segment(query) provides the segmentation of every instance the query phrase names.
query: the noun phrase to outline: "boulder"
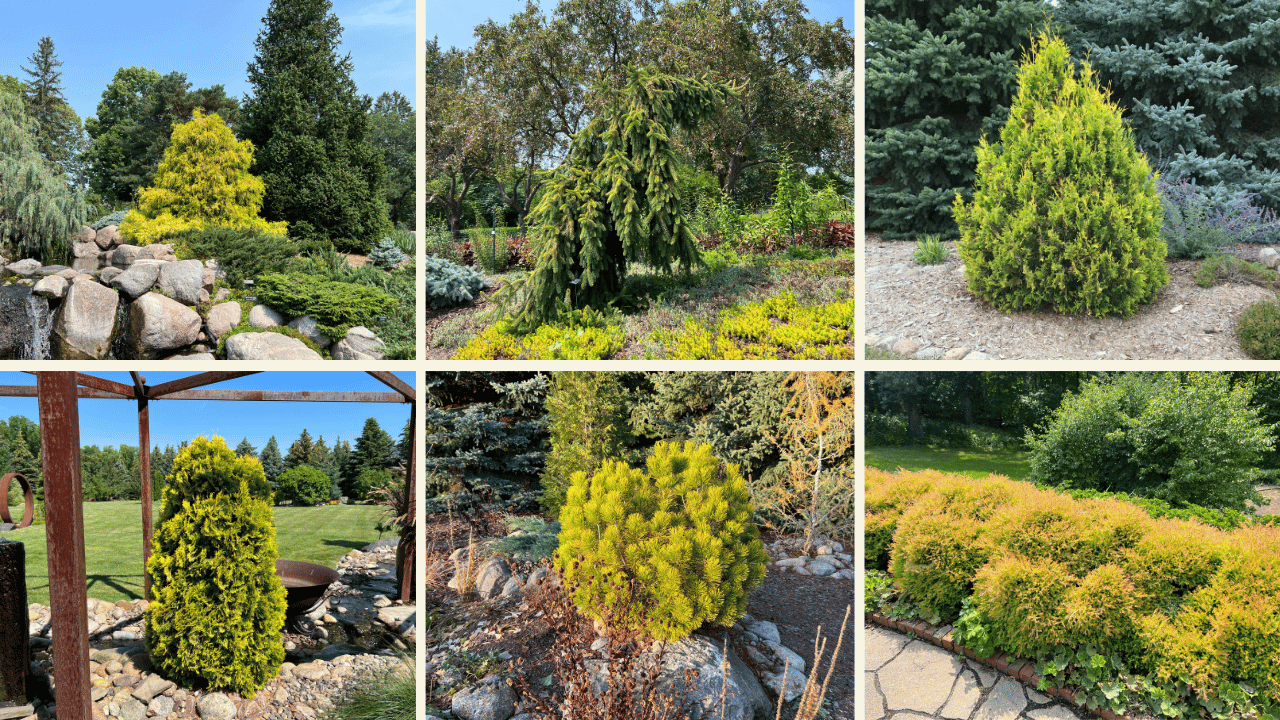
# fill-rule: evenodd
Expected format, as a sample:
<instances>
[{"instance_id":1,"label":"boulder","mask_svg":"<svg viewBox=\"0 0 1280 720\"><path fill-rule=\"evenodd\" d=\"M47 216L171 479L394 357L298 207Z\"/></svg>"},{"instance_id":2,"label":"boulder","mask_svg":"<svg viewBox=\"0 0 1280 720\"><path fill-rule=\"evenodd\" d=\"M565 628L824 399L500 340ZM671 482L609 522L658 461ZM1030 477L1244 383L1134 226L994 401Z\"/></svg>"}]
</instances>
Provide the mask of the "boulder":
<instances>
[{"instance_id":1,"label":"boulder","mask_svg":"<svg viewBox=\"0 0 1280 720\"><path fill-rule=\"evenodd\" d=\"M211 292L213 291L216 280L215 273L213 269L206 267L202 267L202 286L206 291Z\"/></svg>"},{"instance_id":2,"label":"boulder","mask_svg":"<svg viewBox=\"0 0 1280 720\"><path fill-rule=\"evenodd\" d=\"M96 230L90 226L84 225L74 237L74 240L79 243L92 243L96 235Z\"/></svg>"},{"instance_id":3,"label":"boulder","mask_svg":"<svg viewBox=\"0 0 1280 720\"><path fill-rule=\"evenodd\" d=\"M54 322L51 340L51 356L56 359L73 360L93 360L106 359L109 355L120 300L116 292L98 283L91 276L83 275L75 278L67 290Z\"/></svg>"},{"instance_id":4,"label":"boulder","mask_svg":"<svg viewBox=\"0 0 1280 720\"><path fill-rule=\"evenodd\" d=\"M43 297L50 298L59 299L63 297L66 291L68 284L67 280L63 277L59 275L51 275L43 278L34 285L33 290L33 294Z\"/></svg>"},{"instance_id":5,"label":"boulder","mask_svg":"<svg viewBox=\"0 0 1280 720\"><path fill-rule=\"evenodd\" d=\"M200 697L196 703L196 707L201 720L232 720L236 717L237 709L235 703L227 695L220 692L213 692Z\"/></svg>"},{"instance_id":6,"label":"boulder","mask_svg":"<svg viewBox=\"0 0 1280 720\"><path fill-rule=\"evenodd\" d=\"M116 277L123 272L120 268L114 266L110 266L100 270L96 273L96 277L99 282L105 285L109 285L114 279Z\"/></svg>"},{"instance_id":7,"label":"boulder","mask_svg":"<svg viewBox=\"0 0 1280 720\"><path fill-rule=\"evenodd\" d=\"M127 268L139 257L141 250L139 247L130 245L119 245L112 250L110 254L110 263L115 266L121 268Z\"/></svg>"},{"instance_id":8,"label":"boulder","mask_svg":"<svg viewBox=\"0 0 1280 720\"><path fill-rule=\"evenodd\" d=\"M138 248L137 259L151 259L172 262L177 259L172 247L170 244L156 243Z\"/></svg>"},{"instance_id":9,"label":"boulder","mask_svg":"<svg viewBox=\"0 0 1280 720\"><path fill-rule=\"evenodd\" d=\"M198 352L186 354L176 354L163 359L167 361L213 361L217 359L212 353L206 352Z\"/></svg>"},{"instance_id":10,"label":"boulder","mask_svg":"<svg viewBox=\"0 0 1280 720\"><path fill-rule=\"evenodd\" d=\"M226 344L227 359L232 360L322 360L323 357L308 347L301 341L282 334L270 332L242 333L228 338Z\"/></svg>"},{"instance_id":11,"label":"boulder","mask_svg":"<svg viewBox=\"0 0 1280 720\"><path fill-rule=\"evenodd\" d=\"M209 309L207 320L207 328L211 340L217 342L221 336L228 332L233 328L239 325L242 315L242 309L238 302L225 302L213 306Z\"/></svg>"},{"instance_id":12,"label":"boulder","mask_svg":"<svg viewBox=\"0 0 1280 720\"><path fill-rule=\"evenodd\" d=\"M161 267L158 283L161 290L183 305L192 306L199 303L203 280L203 263L198 260L184 260L186 261L164 263Z\"/></svg>"},{"instance_id":13,"label":"boulder","mask_svg":"<svg viewBox=\"0 0 1280 720\"><path fill-rule=\"evenodd\" d=\"M453 696L451 707L453 714L462 720L508 720L515 712L515 692L503 679L495 675L490 675L474 685L460 691Z\"/></svg>"},{"instance_id":14,"label":"boulder","mask_svg":"<svg viewBox=\"0 0 1280 720\"><path fill-rule=\"evenodd\" d=\"M356 326L348 330L346 337L335 344L331 352L333 359L338 360L381 360L385 358L384 350L384 344L372 331L362 326Z\"/></svg>"},{"instance_id":15,"label":"boulder","mask_svg":"<svg viewBox=\"0 0 1280 720\"><path fill-rule=\"evenodd\" d=\"M724 657L722 646L712 639L700 636L692 636L678 642L667 645L659 683L664 692L673 695L685 689L684 669L695 669L699 674L688 688L688 701L691 707L691 718L719 718L722 686L726 688L724 707L724 720L752 720L757 712L767 713L770 707L768 699L761 685L746 663L731 650L728 655L729 667L727 686L721 667Z\"/></svg>"},{"instance_id":16,"label":"boulder","mask_svg":"<svg viewBox=\"0 0 1280 720\"><path fill-rule=\"evenodd\" d=\"M319 332L318 327L318 321L310 315L304 315L289 322L287 327L297 330L318 346L322 348L326 348L331 344L331 340L326 336Z\"/></svg>"},{"instance_id":17,"label":"boulder","mask_svg":"<svg viewBox=\"0 0 1280 720\"><path fill-rule=\"evenodd\" d=\"M91 258L96 257L102 253L101 249L93 242L78 242L73 245L72 249L74 257L79 258Z\"/></svg>"},{"instance_id":18,"label":"boulder","mask_svg":"<svg viewBox=\"0 0 1280 720\"><path fill-rule=\"evenodd\" d=\"M510 566L504 558L491 558L481 563L476 572L475 588L480 598L488 600L500 596L505 584L512 576L512 571Z\"/></svg>"},{"instance_id":19,"label":"boulder","mask_svg":"<svg viewBox=\"0 0 1280 720\"><path fill-rule=\"evenodd\" d=\"M11 263L5 266L6 270L13 274L24 276L31 276L41 267L41 263L37 260L28 258Z\"/></svg>"},{"instance_id":20,"label":"boulder","mask_svg":"<svg viewBox=\"0 0 1280 720\"><path fill-rule=\"evenodd\" d=\"M229 289L224 287L225 288L219 288L214 294L212 298L212 302L220 302L229 298L230 298L231 294Z\"/></svg>"},{"instance_id":21,"label":"boulder","mask_svg":"<svg viewBox=\"0 0 1280 720\"><path fill-rule=\"evenodd\" d=\"M117 225L108 225L97 230L94 235L93 240L101 250L108 250L119 245L121 240Z\"/></svg>"},{"instance_id":22,"label":"boulder","mask_svg":"<svg viewBox=\"0 0 1280 720\"><path fill-rule=\"evenodd\" d=\"M159 277L160 271L160 264L154 261L148 262L137 261L127 269L109 280L112 286L125 295L129 300L133 300L150 291Z\"/></svg>"},{"instance_id":23,"label":"boulder","mask_svg":"<svg viewBox=\"0 0 1280 720\"><path fill-rule=\"evenodd\" d=\"M174 300L154 292L149 292L137 299L129 306L127 337L134 356L139 359L158 359L169 354L173 350L189 345L196 340L202 325L201 317L193 310Z\"/></svg>"},{"instance_id":24,"label":"boulder","mask_svg":"<svg viewBox=\"0 0 1280 720\"><path fill-rule=\"evenodd\" d=\"M256 328L264 329L281 326L285 321L279 313L267 306L259 304L254 306L250 311L249 316L249 321L252 326Z\"/></svg>"}]
</instances>

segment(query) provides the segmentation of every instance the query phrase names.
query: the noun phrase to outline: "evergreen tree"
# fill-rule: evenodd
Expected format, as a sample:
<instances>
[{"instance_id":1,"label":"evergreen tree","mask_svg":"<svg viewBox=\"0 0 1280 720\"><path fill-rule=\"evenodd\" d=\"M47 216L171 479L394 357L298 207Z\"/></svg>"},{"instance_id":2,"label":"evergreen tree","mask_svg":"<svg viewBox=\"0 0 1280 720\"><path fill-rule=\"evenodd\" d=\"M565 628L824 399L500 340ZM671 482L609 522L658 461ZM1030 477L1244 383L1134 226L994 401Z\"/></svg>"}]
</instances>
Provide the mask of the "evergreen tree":
<instances>
[{"instance_id":1,"label":"evergreen tree","mask_svg":"<svg viewBox=\"0 0 1280 720\"><path fill-rule=\"evenodd\" d=\"M277 487L277 478L286 468L285 462L281 455L275 436L269 438L268 443L264 446L259 456L267 480L271 485L273 489Z\"/></svg>"},{"instance_id":2,"label":"evergreen tree","mask_svg":"<svg viewBox=\"0 0 1280 720\"><path fill-rule=\"evenodd\" d=\"M1181 2L1174 0L1066 0L1058 13L1080 33L1079 56L1085 56L1121 106L1141 151L1168 164L1162 174L1191 176L1203 187L1219 185L1222 205L1241 192L1257 193L1265 204L1280 210L1280 128L1274 120L1280 113L1280 46L1275 28L1280 12L1280 0Z\"/></svg>"},{"instance_id":3,"label":"evergreen tree","mask_svg":"<svg viewBox=\"0 0 1280 720\"><path fill-rule=\"evenodd\" d=\"M28 131L28 122L21 100L8 93L0 93L0 245L25 257L36 255L45 260L56 261L69 256L70 246L69 238L84 224L85 206L82 194L69 188L65 174L41 155L37 141Z\"/></svg>"},{"instance_id":4,"label":"evergreen tree","mask_svg":"<svg viewBox=\"0 0 1280 720\"><path fill-rule=\"evenodd\" d=\"M627 263L642 260L666 273L676 264L685 270L701 263L699 251L680 207L672 134L679 128L690 128L709 117L731 92L727 85L652 73L643 69L633 69L624 88L598 87L604 110L575 136L566 159L547 182L546 192L532 213L533 243L540 251L536 266L525 284L525 302L516 317L516 327L524 332L557 319L567 290L573 287L573 307L602 307L621 292Z\"/></svg>"},{"instance_id":5,"label":"evergreen tree","mask_svg":"<svg viewBox=\"0 0 1280 720\"><path fill-rule=\"evenodd\" d=\"M1045 23L1048 6L1041 0L945 0L937 3L914 0L870 0L865 7L866 57L865 82L866 102L866 228L888 239L909 239L924 232L956 237L950 208L957 190L968 200L975 176L975 149L981 136L993 136L1005 120L1016 85L1016 60L1028 43L1029 31Z\"/></svg>"},{"instance_id":6,"label":"evergreen tree","mask_svg":"<svg viewBox=\"0 0 1280 720\"><path fill-rule=\"evenodd\" d=\"M192 120L197 109L208 115L218 114L228 125L234 127L239 118L239 102L226 95L222 84L193 90L185 74L177 71L163 75L146 67L118 68L97 107L97 115L86 118L84 124L90 140L84 160L89 169L90 188L105 199L123 203L133 201L138 188L152 184L155 172L169 144L175 127Z\"/></svg>"},{"instance_id":7,"label":"evergreen tree","mask_svg":"<svg viewBox=\"0 0 1280 720\"><path fill-rule=\"evenodd\" d=\"M628 450L634 439L627 421L628 408L625 390L617 372L557 372L552 375L545 402L549 420L550 450L547 454L541 480L543 490L542 507L549 515L558 515L574 473L594 474L606 460L626 462Z\"/></svg>"},{"instance_id":8,"label":"evergreen tree","mask_svg":"<svg viewBox=\"0 0 1280 720\"><path fill-rule=\"evenodd\" d=\"M46 159L67 169L79 147L83 131L80 119L67 102L62 90L60 66L64 63L57 59L53 42L48 35L39 40L38 50L28 58L32 68L23 66L22 70L30 77L25 84L24 102L27 116L34 123L33 131L40 154Z\"/></svg>"},{"instance_id":9,"label":"evergreen tree","mask_svg":"<svg viewBox=\"0 0 1280 720\"><path fill-rule=\"evenodd\" d=\"M966 204L957 192L953 211L962 234L958 252L965 264L965 275L970 291L1003 310L1036 310L1046 306L1063 313L1132 315L1141 303L1153 301L1158 290L1170 282L1164 261L1168 251L1160 236L1161 206L1149 165L1135 147L1133 138L1086 62L1077 81L1066 44L1061 39L1041 33L1018 73L1019 88L997 146L990 146L984 137L978 149L978 172L972 202Z\"/></svg>"},{"instance_id":10,"label":"evergreen tree","mask_svg":"<svg viewBox=\"0 0 1280 720\"><path fill-rule=\"evenodd\" d=\"M415 223L416 123L412 105L406 97L397 91L382 93L375 101L371 110L369 135L371 144L381 152L387 172L385 197L389 210L389 219L395 227L413 228Z\"/></svg>"},{"instance_id":11,"label":"evergreen tree","mask_svg":"<svg viewBox=\"0 0 1280 720\"><path fill-rule=\"evenodd\" d=\"M249 169L253 156L252 143L238 140L219 115L206 116L197 108L191 121L175 127L171 140L155 173L153 185L139 190L137 211L128 214L120 227L121 236L141 246L152 243L175 231L211 226L239 227L277 235L285 235L285 223L269 223L259 216L263 201L264 185L261 179L250 174Z\"/></svg>"},{"instance_id":12,"label":"evergreen tree","mask_svg":"<svg viewBox=\"0 0 1280 720\"><path fill-rule=\"evenodd\" d=\"M397 445L397 456L396 461L408 468L411 464L413 445L415 439L411 433L412 423L411 419L406 421Z\"/></svg>"},{"instance_id":13,"label":"evergreen tree","mask_svg":"<svg viewBox=\"0 0 1280 720\"><path fill-rule=\"evenodd\" d=\"M311 457L314 446L314 441L305 427L298 439L292 443L287 454L284 459L285 467L291 469L300 465L307 464Z\"/></svg>"},{"instance_id":14,"label":"evergreen tree","mask_svg":"<svg viewBox=\"0 0 1280 720\"><path fill-rule=\"evenodd\" d=\"M24 433L20 428L10 448L10 460L9 471L21 473L32 484L33 492L39 498L43 499L42 467L38 452L33 453Z\"/></svg>"},{"instance_id":15,"label":"evergreen tree","mask_svg":"<svg viewBox=\"0 0 1280 720\"><path fill-rule=\"evenodd\" d=\"M248 456L257 458L256 449L250 444L246 435L235 449L235 452L238 457L244 457Z\"/></svg>"},{"instance_id":16,"label":"evergreen tree","mask_svg":"<svg viewBox=\"0 0 1280 720\"><path fill-rule=\"evenodd\" d=\"M248 72L252 95L245 97L241 134L257 148L254 170L267 183L263 212L269 220L288 221L293 235L304 240L332 241L341 250L365 252L390 231L385 198L386 173L381 152L368 142L370 98L359 95L351 76L351 56L337 56L341 27L329 0L272 0L255 45L257 52Z\"/></svg>"},{"instance_id":17,"label":"evergreen tree","mask_svg":"<svg viewBox=\"0 0 1280 720\"><path fill-rule=\"evenodd\" d=\"M370 417L366 419L361 435L357 438L352 455L355 463L356 474L366 469L384 469L394 464L396 456L396 449L395 444L390 434L383 430L375 418Z\"/></svg>"}]
</instances>

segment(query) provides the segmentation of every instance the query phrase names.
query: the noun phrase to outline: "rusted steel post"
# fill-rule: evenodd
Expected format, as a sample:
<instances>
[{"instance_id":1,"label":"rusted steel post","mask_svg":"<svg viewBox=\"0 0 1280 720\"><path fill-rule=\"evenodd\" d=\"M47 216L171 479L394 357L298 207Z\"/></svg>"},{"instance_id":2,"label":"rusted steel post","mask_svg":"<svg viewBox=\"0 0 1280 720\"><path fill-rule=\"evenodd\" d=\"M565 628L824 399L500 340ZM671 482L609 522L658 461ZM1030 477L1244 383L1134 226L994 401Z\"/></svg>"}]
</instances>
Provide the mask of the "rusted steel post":
<instances>
[{"instance_id":1,"label":"rusted steel post","mask_svg":"<svg viewBox=\"0 0 1280 720\"><path fill-rule=\"evenodd\" d=\"M141 502L143 537L143 571L144 599L150 600L150 578L146 569L148 565L153 531L150 457L149 422L149 413L148 400L144 395L137 398L138 408L139 448L141 491Z\"/></svg>"},{"instance_id":2,"label":"rusted steel post","mask_svg":"<svg viewBox=\"0 0 1280 720\"><path fill-rule=\"evenodd\" d=\"M74 372L38 372L39 419L41 435L41 456L45 486L45 506L54 674L57 681L56 698L59 720L89 720L91 716L87 614L86 575L80 456L80 444L76 378Z\"/></svg>"},{"instance_id":3,"label":"rusted steel post","mask_svg":"<svg viewBox=\"0 0 1280 720\"><path fill-rule=\"evenodd\" d=\"M26 679L29 672L31 659L28 637L27 597L25 573L25 547L23 543L0 539L0 707L8 705L21 705L27 703Z\"/></svg>"},{"instance_id":4,"label":"rusted steel post","mask_svg":"<svg viewBox=\"0 0 1280 720\"><path fill-rule=\"evenodd\" d=\"M417 402L410 404L409 436L411 440L410 462L407 469L405 488L406 497L404 505L407 509L407 523L411 530L401 536L399 556L402 562L397 569L397 577L400 583L400 600L407 602L412 598L414 589L416 572L416 484L417 449L416 416Z\"/></svg>"}]
</instances>

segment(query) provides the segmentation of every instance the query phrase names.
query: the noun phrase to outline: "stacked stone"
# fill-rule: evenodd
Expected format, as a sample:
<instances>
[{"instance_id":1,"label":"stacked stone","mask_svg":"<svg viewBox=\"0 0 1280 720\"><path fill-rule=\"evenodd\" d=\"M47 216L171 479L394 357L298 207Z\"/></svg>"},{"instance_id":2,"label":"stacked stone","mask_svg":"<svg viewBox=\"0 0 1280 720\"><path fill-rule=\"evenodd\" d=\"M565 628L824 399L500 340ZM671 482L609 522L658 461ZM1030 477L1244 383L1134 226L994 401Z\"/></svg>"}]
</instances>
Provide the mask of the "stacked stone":
<instances>
[{"instance_id":1,"label":"stacked stone","mask_svg":"<svg viewBox=\"0 0 1280 720\"><path fill-rule=\"evenodd\" d=\"M844 551L843 543L820 537L813 543L809 554L804 553L803 548L804 543L802 538L784 538L766 545L766 551L770 558L770 563L778 572L853 580L856 574L853 564L853 555Z\"/></svg>"}]
</instances>

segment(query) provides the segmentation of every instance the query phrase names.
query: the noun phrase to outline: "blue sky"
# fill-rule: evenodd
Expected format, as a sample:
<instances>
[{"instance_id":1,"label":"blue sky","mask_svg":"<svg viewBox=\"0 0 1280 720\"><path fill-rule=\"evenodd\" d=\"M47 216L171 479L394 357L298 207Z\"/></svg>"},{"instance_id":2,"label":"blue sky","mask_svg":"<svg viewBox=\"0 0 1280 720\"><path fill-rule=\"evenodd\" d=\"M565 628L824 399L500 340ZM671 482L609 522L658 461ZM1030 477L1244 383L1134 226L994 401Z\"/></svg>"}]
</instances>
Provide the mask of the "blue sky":
<instances>
[{"instance_id":1,"label":"blue sky","mask_svg":"<svg viewBox=\"0 0 1280 720\"><path fill-rule=\"evenodd\" d=\"M274 434L283 454L305 427L313 438L323 435L330 448L337 437L353 442L360 435L367 417L375 417L381 427L397 440L409 416L409 404L158 400L149 404L151 444L163 448L200 435L222 435L233 448L245 436L259 451ZM265 372L216 384L209 388L257 390L313 390L395 392L365 372ZM81 445L116 446L121 444L138 445L136 402L131 400L83 400L79 402ZM0 419L19 414L39 423L37 399L0 397ZM35 385L36 377L26 373L0 372L0 385ZM143 371L146 383L152 386L195 373ZM89 374L132 385L128 372L91 372ZM413 372L394 373L411 386L416 386Z\"/></svg>"},{"instance_id":2,"label":"blue sky","mask_svg":"<svg viewBox=\"0 0 1280 720\"><path fill-rule=\"evenodd\" d=\"M450 47L468 48L474 44L474 27L491 18L502 23L515 14L524 10L526 0L474 0L470 2L455 2L451 0L425 0L427 13L425 36L429 39L438 36L441 47L446 49ZM845 29L853 31L855 0L804 0L810 16L824 22L830 22L839 17L843 17ZM550 14L557 4L557 0L540 0L539 4L545 14Z\"/></svg>"},{"instance_id":3,"label":"blue sky","mask_svg":"<svg viewBox=\"0 0 1280 720\"><path fill-rule=\"evenodd\" d=\"M96 114L97 103L119 67L141 66L164 74L174 71L184 72L194 88L222 84L231 97L242 98L248 92L247 67L255 55L254 45L270 0L223 0L219 2L132 0L113 2L78 0L43 0L39 2L2 1L0 11L0 72L25 80L29 77L21 71L43 36L51 36L61 65L63 92L81 118ZM396 90L414 99L416 73L415 0L332 0L333 10L343 27L341 52L350 53L354 67L353 78L360 92L375 98L381 93Z\"/></svg>"}]
</instances>

